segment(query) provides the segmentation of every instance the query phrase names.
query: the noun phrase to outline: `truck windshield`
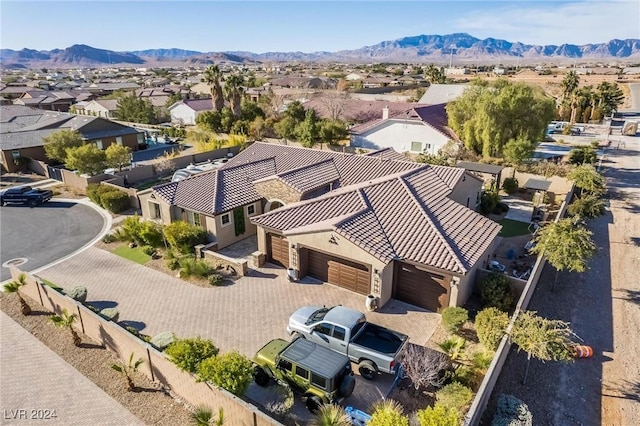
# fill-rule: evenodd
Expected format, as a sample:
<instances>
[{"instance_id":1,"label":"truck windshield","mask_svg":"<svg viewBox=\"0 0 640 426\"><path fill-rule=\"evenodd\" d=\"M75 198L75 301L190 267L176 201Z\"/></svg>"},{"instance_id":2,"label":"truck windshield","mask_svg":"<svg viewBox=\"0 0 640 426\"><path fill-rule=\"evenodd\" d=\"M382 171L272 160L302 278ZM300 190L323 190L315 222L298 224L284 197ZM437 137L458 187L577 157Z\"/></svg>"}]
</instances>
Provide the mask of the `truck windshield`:
<instances>
[{"instance_id":1,"label":"truck windshield","mask_svg":"<svg viewBox=\"0 0 640 426\"><path fill-rule=\"evenodd\" d=\"M305 323L308 325L309 324L317 322L323 320L326 314L329 310L328 308L321 308L313 313Z\"/></svg>"}]
</instances>

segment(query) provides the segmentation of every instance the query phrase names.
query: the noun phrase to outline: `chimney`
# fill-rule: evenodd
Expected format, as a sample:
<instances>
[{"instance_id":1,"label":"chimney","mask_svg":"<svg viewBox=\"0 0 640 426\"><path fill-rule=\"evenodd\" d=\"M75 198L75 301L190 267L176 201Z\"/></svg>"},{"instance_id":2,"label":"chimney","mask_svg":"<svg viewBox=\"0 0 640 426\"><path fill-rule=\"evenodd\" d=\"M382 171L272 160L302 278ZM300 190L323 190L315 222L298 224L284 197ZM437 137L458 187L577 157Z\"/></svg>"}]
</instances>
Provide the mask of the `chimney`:
<instances>
[{"instance_id":1,"label":"chimney","mask_svg":"<svg viewBox=\"0 0 640 426\"><path fill-rule=\"evenodd\" d=\"M388 106L385 106L382 110L382 119L386 119L385 120L389 118L389 110Z\"/></svg>"}]
</instances>

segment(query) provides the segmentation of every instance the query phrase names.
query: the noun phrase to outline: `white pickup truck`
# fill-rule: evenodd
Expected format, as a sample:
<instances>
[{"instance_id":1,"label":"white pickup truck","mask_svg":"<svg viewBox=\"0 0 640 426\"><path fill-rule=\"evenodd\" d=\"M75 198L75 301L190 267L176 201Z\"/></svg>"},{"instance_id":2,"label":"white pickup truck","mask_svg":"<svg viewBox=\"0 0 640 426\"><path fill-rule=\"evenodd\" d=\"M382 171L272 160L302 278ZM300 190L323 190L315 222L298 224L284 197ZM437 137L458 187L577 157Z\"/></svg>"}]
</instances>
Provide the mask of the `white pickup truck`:
<instances>
[{"instance_id":1,"label":"white pickup truck","mask_svg":"<svg viewBox=\"0 0 640 426\"><path fill-rule=\"evenodd\" d=\"M348 356L352 362L357 363L360 375L366 379L372 380L380 372L396 374L398 370L400 354L409 336L372 323L367 322L364 313L341 306L336 306L332 308L309 306L298 309L291 315L287 329L290 334L296 334L317 344Z\"/></svg>"}]
</instances>

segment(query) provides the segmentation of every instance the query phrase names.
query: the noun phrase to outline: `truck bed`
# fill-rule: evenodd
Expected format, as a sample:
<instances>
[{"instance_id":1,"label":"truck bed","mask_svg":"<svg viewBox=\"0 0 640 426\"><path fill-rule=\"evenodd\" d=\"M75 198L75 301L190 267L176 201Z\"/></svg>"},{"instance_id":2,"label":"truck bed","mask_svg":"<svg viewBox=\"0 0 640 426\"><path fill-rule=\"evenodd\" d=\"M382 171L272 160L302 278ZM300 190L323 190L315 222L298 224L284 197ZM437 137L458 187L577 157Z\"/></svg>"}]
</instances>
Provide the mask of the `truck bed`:
<instances>
[{"instance_id":1,"label":"truck bed","mask_svg":"<svg viewBox=\"0 0 640 426\"><path fill-rule=\"evenodd\" d=\"M394 357L406 340L408 336L372 323L366 322L357 333L350 343L360 346L382 353L391 357Z\"/></svg>"}]
</instances>

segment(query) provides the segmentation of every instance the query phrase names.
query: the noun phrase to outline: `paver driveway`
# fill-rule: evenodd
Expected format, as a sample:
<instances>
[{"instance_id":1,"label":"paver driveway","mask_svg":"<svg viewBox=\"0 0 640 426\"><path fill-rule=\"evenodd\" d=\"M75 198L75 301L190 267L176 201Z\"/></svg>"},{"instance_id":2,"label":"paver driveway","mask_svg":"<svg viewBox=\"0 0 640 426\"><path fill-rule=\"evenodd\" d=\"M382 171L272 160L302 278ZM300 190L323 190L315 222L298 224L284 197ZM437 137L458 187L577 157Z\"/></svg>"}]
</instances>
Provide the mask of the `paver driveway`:
<instances>
[{"instance_id":1,"label":"paver driveway","mask_svg":"<svg viewBox=\"0 0 640 426\"><path fill-rule=\"evenodd\" d=\"M68 260L39 272L40 276L64 288L82 285L88 288L88 303L116 306L119 311L121 322L125 321L151 336L163 331L172 331L181 337L201 336L210 339L224 352L236 350L251 358L267 341L278 337L288 339L286 327L289 315L302 305L342 305L363 311L365 297L331 285L313 282L303 283L290 283L286 277L286 270L268 265L228 286L206 288L193 285L155 270L139 265L100 249L93 247ZM439 315L393 300L381 311L366 314L369 320L407 334L412 342L423 345L428 341L440 319ZM392 376L382 375L371 383L360 379L353 397L349 398L349 403L360 408L367 408L371 402L385 396L390 389Z\"/></svg>"}]
</instances>

